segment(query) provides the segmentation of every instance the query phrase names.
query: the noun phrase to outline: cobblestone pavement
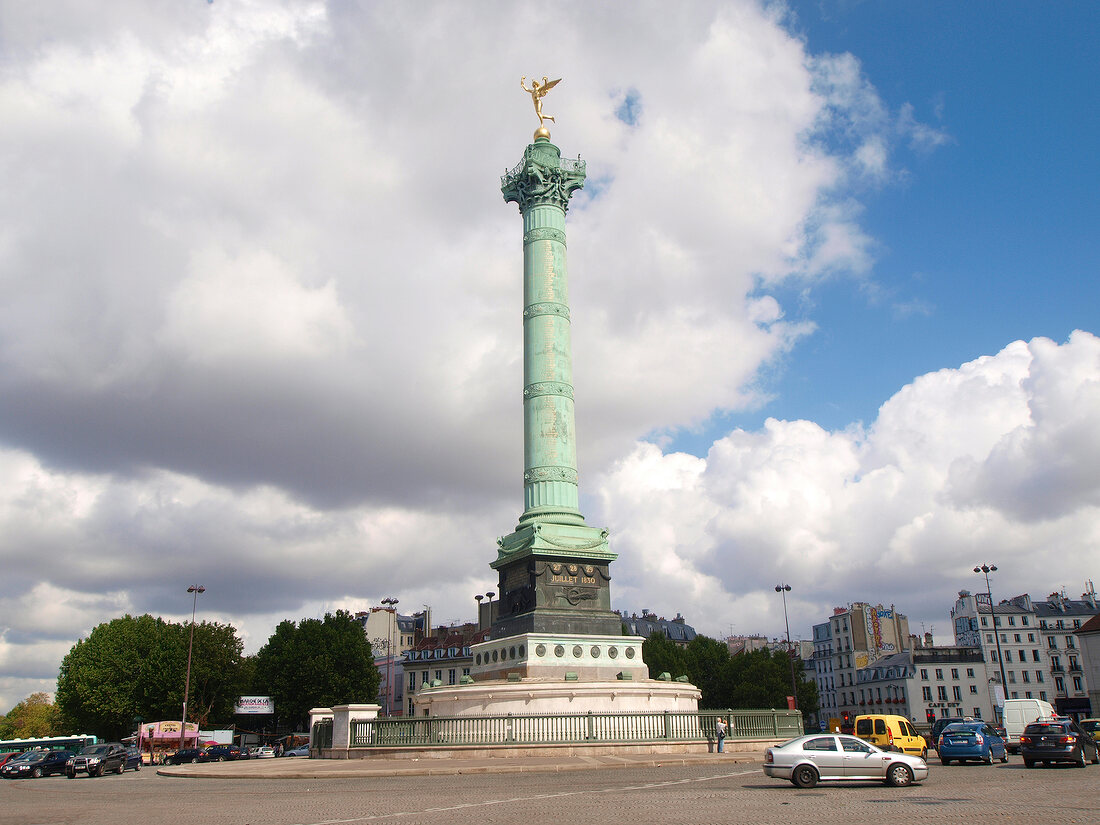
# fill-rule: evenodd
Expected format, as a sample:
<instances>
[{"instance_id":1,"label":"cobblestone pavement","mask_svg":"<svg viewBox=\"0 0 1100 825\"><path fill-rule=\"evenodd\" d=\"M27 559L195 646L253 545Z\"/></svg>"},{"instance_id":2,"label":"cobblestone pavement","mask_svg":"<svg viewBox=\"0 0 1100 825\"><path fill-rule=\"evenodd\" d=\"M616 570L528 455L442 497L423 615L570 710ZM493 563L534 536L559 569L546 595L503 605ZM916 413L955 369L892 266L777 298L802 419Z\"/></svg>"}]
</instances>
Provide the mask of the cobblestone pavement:
<instances>
[{"instance_id":1,"label":"cobblestone pavement","mask_svg":"<svg viewBox=\"0 0 1100 825\"><path fill-rule=\"evenodd\" d=\"M993 823L1035 821L1046 823L1098 823L1099 766L1025 769L1018 760L995 766L934 766L925 783L901 789L866 783L828 784L806 791L764 776L758 763L739 763L718 758L672 765L569 772L477 773L466 775L315 778L184 778L161 776L149 770L93 779L56 777L0 782L0 820L6 825L77 822L81 825L148 825L152 823L187 823L193 825L351 825L358 823L476 825L560 825L584 822L618 824L842 822L847 823Z\"/></svg>"}]
</instances>

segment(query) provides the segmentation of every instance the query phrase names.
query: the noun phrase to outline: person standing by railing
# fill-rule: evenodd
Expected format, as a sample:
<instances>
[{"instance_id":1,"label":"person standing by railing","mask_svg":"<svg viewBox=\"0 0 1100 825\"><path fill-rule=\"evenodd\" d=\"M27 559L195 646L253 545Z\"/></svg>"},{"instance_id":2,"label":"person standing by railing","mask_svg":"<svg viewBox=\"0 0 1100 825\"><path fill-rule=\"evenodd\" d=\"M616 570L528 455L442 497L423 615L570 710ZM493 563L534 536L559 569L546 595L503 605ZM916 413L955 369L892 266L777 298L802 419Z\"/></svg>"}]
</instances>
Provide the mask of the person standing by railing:
<instances>
[{"instance_id":1,"label":"person standing by railing","mask_svg":"<svg viewBox=\"0 0 1100 825\"><path fill-rule=\"evenodd\" d=\"M726 721L722 717L718 717L715 728L717 739L717 753L723 753L724 740L726 736L728 728Z\"/></svg>"}]
</instances>

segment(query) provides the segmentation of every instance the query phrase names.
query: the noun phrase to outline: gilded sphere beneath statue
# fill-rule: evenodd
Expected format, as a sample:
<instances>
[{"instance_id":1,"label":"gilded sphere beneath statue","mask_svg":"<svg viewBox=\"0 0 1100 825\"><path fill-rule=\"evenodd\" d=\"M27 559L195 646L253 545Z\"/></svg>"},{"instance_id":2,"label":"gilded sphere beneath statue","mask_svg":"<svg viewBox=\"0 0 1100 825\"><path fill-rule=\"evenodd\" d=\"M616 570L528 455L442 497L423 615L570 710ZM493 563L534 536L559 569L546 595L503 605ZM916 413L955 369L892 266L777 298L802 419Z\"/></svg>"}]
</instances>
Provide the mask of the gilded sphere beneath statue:
<instances>
[{"instance_id":1,"label":"gilded sphere beneath statue","mask_svg":"<svg viewBox=\"0 0 1100 825\"><path fill-rule=\"evenodd\" d=\"M537 140L541 138L548 140L550 139L550 131L546 128L544 126L540 126L534 133L534 139Z\"/></svg>"}]
</instances>

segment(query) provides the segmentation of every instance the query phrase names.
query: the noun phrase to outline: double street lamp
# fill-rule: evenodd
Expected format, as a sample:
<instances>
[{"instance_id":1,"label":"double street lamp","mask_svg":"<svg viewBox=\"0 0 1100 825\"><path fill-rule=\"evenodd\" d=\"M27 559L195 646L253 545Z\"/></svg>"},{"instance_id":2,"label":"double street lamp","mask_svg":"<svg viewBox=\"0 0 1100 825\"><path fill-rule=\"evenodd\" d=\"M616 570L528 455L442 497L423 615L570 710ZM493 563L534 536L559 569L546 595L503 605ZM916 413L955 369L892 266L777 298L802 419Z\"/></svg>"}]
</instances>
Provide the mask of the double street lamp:
<instances>
[{"instance_id":1,"label":"double street lamp","mask_svg":"<svg viewBox=\"0 0 1100 825\"><path fill-rule=\"evenodd\" d=\"M398 634L396 605L400 602L397 598L388 597L381 600L382 604L386 605L393 615L393 622L388 622L387 631L387 656L386 671L387 675L386 698L386 716L392 716L393 679L394 649L396 638Z\"/></svg>"},{"instance_id":2,"label":"double street lamp","mask_svg":"<svg viewBox=\"0 0 1100 825\"><path fill-rule=\"evenodd\" d=\"M987 587L991 619L996 646L1001 681L1002 699L1007 698L1007 681L1004 666L1004 662L999 639L999 630L997 626L995 610L990 588L989 573L998 571L997 565L982 565L973 567L973 572L984 574Z\"/></svg>"},{"instance_id":3,"label":"double street lamp","mask_svg":"<svg viewBox=\"0 0 1100 825\"><path fill-rule=\"evenodd\" d=\"M478 604L478 629L481 630L482 625L481 616L482 599L488 599L488 606L487 610L488 616L486 624L491 629L493 620L492 613L492 599L497 594L493 591L486 591L485 595L478 594L474 597Z\"/></svg>"},{"instance_id":4,"label":"double street lamp","mask_svg":"<svg viewBox=\"0 0 1100 825\"><path fill-rule=\"evenodd\" d=\"M195 619L197 604L197 596L205 591L205 587L201 585L193 585L188 587L187 592L193 594L193 612L191 626L185 682L185 691L183 701L183 709L180 738L180 749L184 748L186 730L187 710L189 695L190 674L192 658Z\"/></svg>"},{"instance_id":5,"label":"double street lamp","mask_svg":"<svg viewBox=\"0 0 1100 825\"><path fill-rule=\"evenodd\" d=\"M788 657L790 664L791 675L792 697L797 710L797 686L789 627L785 595L792 590L790 584L776 584L775 591L781 593L783 600L784 617L785 621Z\"/></svg>"}]
</instances>

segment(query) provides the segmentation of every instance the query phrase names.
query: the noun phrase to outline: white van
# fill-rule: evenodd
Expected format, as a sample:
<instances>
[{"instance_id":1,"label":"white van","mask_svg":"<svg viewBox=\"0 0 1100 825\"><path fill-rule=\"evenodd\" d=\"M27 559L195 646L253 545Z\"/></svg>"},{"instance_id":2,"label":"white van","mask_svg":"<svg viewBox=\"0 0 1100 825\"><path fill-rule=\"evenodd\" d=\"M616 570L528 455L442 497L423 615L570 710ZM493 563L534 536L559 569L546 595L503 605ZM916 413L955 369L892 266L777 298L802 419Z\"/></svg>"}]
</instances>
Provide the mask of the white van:
<instances>
[{"instance_id":1,"label":"white van","mask_svg":"<svg viewBox=\"0 0 1100 825\"><path fill-rule=\"evenodd\" d=\"M1040 718L1049 718L1057 715L1049 702L1031 698L1023 699L1009 699L1004 702L1003 711L1003 721L1006 734L1006 748L1011 753L1017 753L1020 745L1020 737L1026 725Z\"/></svg>"}]
</instances>

